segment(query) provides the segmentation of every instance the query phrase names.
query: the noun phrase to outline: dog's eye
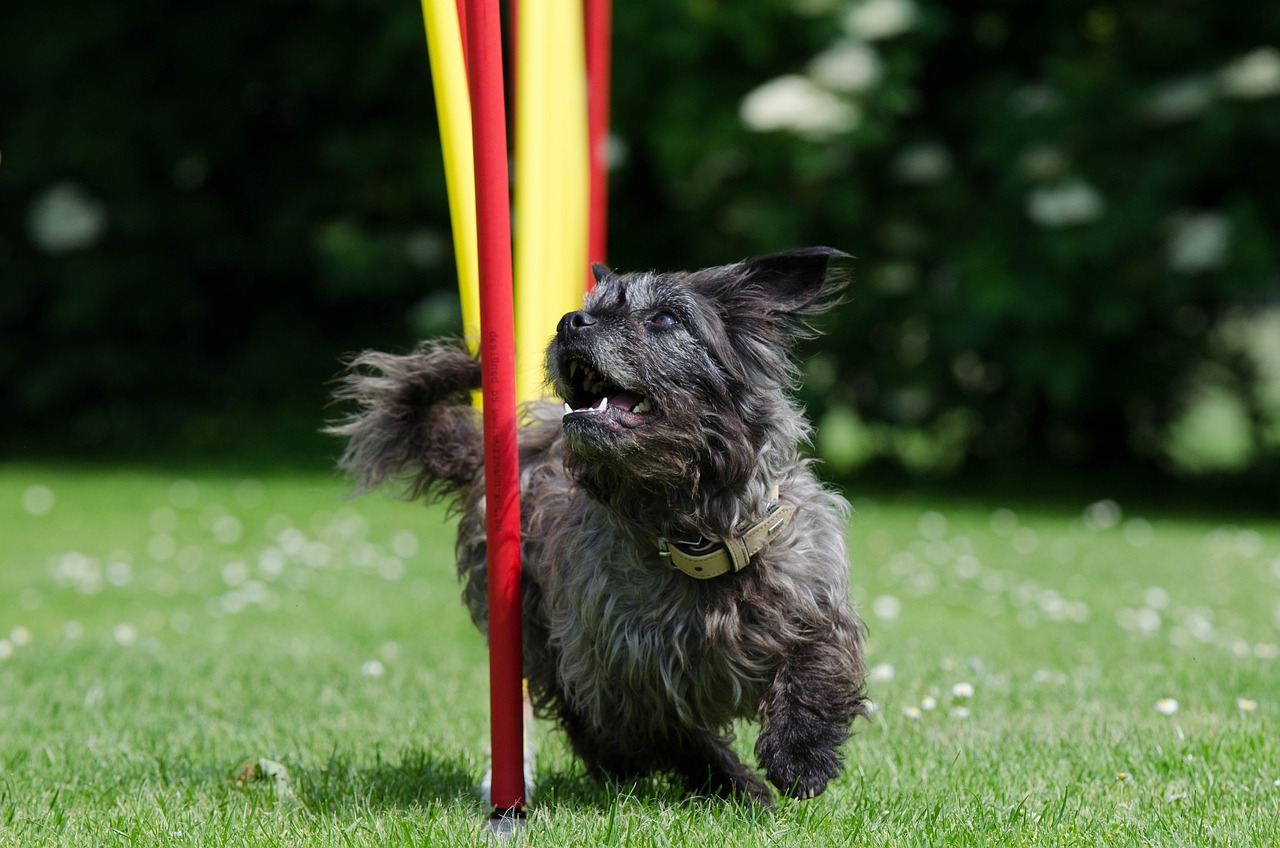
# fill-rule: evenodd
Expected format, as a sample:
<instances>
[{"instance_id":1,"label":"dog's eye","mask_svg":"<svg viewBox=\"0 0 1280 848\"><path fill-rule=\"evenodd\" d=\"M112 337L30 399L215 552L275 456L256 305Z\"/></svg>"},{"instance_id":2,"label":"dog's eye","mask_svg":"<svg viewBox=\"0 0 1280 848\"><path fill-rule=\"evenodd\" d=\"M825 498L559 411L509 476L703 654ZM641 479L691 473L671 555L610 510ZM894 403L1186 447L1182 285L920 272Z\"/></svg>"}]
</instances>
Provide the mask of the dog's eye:
<instances>
[{"instance_id":1,"label":"dog's eye","mask_svg":"<svg viewBox=\"0 0 1280 848\"><path fill-rule=\"evenodd\" d=\"M650 319L651 323L658 326L668 327L677 325L680 323L678 318L670 311L663 310L655 313Z\"/></svg>"}]
</instances>

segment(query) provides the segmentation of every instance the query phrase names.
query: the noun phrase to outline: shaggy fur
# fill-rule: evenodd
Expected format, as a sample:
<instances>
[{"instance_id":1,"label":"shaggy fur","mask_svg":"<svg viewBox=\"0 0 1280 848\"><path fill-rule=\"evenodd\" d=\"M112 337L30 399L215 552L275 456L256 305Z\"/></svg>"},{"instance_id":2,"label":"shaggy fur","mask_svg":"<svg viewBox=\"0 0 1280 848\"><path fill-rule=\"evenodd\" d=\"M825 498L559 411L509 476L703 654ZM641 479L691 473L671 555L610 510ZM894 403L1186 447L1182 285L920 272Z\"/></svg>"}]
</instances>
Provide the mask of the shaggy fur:
<instances>
[{"instance_id":1,"label":"shaggy fur","mask_svg":"<svg viewBox=\"0 0 1280 848\"><path fill-rule=\"evenodd\" d=\"M867 714L860 623L848 604L848 566L844 540L848 504L820 484L799 451L811 430L787 392L797 383L792 344L812 332L805 319L831 307L843 283L827 266L845 255L828 248L811 248L693 272L615 275L602 265L582 311L566 314L547 353L547 377L566 405L530 404L520 438L525 673L538 712L557 721L590 772L620 780L656 771L678 774L693 788L771 803L771 790L731 749L731 722L752 717L763 725L754 751L769 782L788 795L807 799L821 793L842 768L840 750L854 717ZM482 632L487 622L482 439L468 393L479 385L480 367L460 344L432 343L405 357L371 352L355 358L337 397L357 404L354 414L330 430L348 440L342 465L365 490L388 481L400 483L411 497L450 498L460 512L456 558L469 613ZM700 581L674 570L660 552L658 540L719 540L767 512L773 487L796 509L791 523L740 572Z\"/></svg>"}]
</instances>

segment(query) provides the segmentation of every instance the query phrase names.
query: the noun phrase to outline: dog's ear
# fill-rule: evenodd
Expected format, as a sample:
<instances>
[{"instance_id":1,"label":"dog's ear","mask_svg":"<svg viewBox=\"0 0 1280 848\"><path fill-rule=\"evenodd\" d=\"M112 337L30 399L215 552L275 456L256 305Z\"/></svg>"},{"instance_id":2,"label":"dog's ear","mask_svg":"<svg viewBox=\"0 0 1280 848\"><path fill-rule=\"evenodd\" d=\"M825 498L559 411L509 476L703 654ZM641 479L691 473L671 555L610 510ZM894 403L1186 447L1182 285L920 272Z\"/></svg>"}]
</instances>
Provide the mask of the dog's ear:
<instances>
[{"instance_id":1,"label":"dog's ear","mask_svg":"<svg viewBox=\"0 0 1280 848\"><path fill-rule=\"evenodd\" d=\"M721 319L720 330L705 326L699 335L725 369L745 376L742 365L751 365L757 375L761 374L785 381L792 379L793 364L788 361L794 342L817 334L809 319L838 305L847 278L832 263L849 258L844 252L828 247L815 247L746 259L734 264L705 269L687 276L688 288L705 298Z\"/></svg>"},{"instance_id":2,"label":"dog's ear","mask_svg":"<svg viewBox=\"0 0 1280 848\"><path fill-rule=\"evenodd\" d=\"M839 268L832 268L833 263L850 258L848 254L830 247L811 247L802 249L771 254L745 260L738 264L739 294L749 299L758 301L759 306L770 312L798 315L815 315L826 311L839 304L838 295L847 282Z\"/></svg>"},{"instance_id":3,"label":"dog's ear","mask_svg":"<svg viewBox=\"0 0 1280 848\"><path fill-rule=\"evenodd\" d=\"M590 267L593 278L597 284L601 283L615 276L614 272L607 266L602 263L592 263Z\"/></svg>"}]
</instances>

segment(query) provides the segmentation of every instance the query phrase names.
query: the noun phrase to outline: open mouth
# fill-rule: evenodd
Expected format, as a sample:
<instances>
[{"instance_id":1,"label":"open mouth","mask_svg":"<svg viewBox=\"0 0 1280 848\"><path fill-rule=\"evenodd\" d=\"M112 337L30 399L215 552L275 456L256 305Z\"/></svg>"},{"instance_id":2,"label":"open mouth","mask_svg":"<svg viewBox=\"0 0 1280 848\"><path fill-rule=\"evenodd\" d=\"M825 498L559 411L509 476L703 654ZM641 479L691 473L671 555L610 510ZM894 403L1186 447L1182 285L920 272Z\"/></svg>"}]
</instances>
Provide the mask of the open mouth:
<instances>
[{"instance_id":1,"label":"open mouth","mask_svg":"<svg viewBox=\"0 0 1280 848\"><path fill-rule=\"evenodd\" d=\"M561 383L564 388L564 413L566 420L571 417L589 417L614 425L629 427L639 426L656 413L651 399L640 392L620 386L598 371L591 363L580 357L570 357L561 364Z\"/></svg>"}]
</instances>

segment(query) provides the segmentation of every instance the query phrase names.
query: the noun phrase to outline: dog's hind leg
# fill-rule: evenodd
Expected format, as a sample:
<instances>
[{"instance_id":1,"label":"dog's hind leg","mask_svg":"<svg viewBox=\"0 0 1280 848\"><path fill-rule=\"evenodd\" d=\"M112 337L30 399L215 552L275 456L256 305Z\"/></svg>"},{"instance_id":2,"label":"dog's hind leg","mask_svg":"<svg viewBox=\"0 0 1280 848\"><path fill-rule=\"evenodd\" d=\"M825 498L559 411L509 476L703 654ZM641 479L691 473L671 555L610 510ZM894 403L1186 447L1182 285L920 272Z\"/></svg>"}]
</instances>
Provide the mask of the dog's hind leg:
<instances>
[{"instance_id":1,"label":"dog's hind leg","mask_svg":"<svg viewBox=\"0 0 1280 848\"><path fill-rule=\"evenodd\" d=\"M839 774L843 766L839 749L849 736L848 728L854 717L868 714L868 703L862 694L863 668L857 652L845 650L839 643L811 643L793 650L779 671L762 705L762 716L765 726L756 744L756 753L769 781L785 794L798 798L812 798L822 793L830 780Z\"/></svg>"},{"instance_id":2,"label":"dog's hind leg","mask_svg":"<svg viewBox=\"0 0 1280 848\"><path fill-rule=\"evenodd\" d=\"M695 790L704 790L717 796L748 799L771 809L773 805L772 793L761 777L743 763L726 739L710 733L698 733L671 745L668 753L675 771Z\"/></svg>"}]
</instances>

